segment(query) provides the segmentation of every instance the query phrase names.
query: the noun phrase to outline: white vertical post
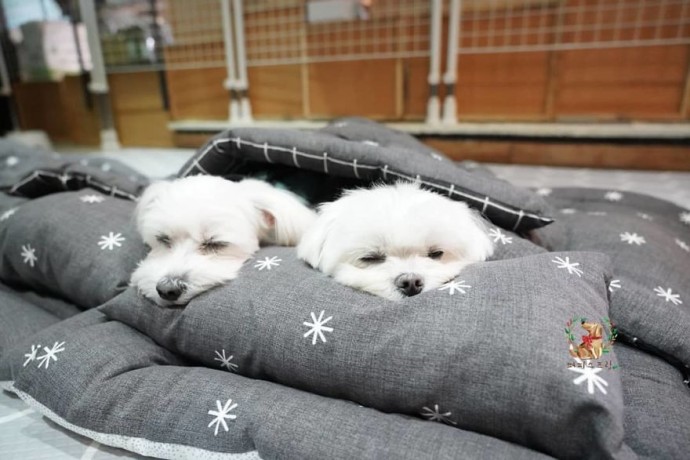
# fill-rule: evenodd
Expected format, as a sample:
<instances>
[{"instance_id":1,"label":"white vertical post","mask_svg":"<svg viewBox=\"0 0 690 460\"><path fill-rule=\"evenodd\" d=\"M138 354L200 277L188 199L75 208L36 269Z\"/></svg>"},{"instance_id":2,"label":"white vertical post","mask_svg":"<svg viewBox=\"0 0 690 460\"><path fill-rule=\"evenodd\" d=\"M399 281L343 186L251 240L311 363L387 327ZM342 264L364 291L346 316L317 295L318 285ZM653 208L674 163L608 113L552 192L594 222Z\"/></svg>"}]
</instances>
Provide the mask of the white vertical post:
<instances>
[{"instance_id":1,"label":"white vertical post","mask_svg":"<svg viewBox=\"0 0 690 460\"><path fill-rule=\"evenodd\" d=\"M236 98L237 84L237 72L235 64L235 60L233 34L233 28L231 14L231 7L230 0L219 0L221 5L223 34L225 53L225 57L227 73L227 77L224 83L224 87L230 92L229 113L229 119L231 122L240 120L240 107L238 98Z\"/></svg>"},{"instance_id":2,"label":"white vertical post","mask_svg":"<svg viewBox=\"0 0 690 460\"><path fill-rule=\"evenodd\" d=\"M243 122L252 122L252 117L250 101L248 95L248 83L246 59L246 52L244 36L244 20L242 0L233 0L234 7L233 11L235 24L234 25L235 41L237 56L237 89L239 90L240 102L240 117Z\"/></svg>"},{"instance_id":3,"label":"white vertical post","mask_svg":"<svg viewBox=\"0 0 690 460\"><path fill-rule=\"evenodd\" d=\"M439 121L439 116L440 106L438 93L440 81L440 64L442 21L442 0L432 0L431 5L430 44L430 72L428 77L429 91L429 97L427 105L427 109L426 124L437 124Z\"/></svg>"},{"instance_id":4,"label":"white vertical post","mask_svg":"<svg viewBox=\"0 0 690 460\"><path fill-rule=\"evenodd\" d=\"M91 77L88 87L89 91L95 95L101 114L101 148L104 150L116 150L120 148L117 133L114 127L113 119L108 94L109 89L100 41L98 26L96 9L94 4L94 0L79 0L80 13L86 29L89 48L92 64L92 68L90 73Z\"/></svg>"},{"instance_id":5,"label":"white vertical post","mask_svg":"<svg viewBox=\"0 0 690 460\"><path fill-rule=\"evenodd\" d=\"M443 115L442 120L444 124L453 124L457 123L456 101L455 95L456 83L458 44L462 10L461 0L451 0L449 16L449 29L447 50L446 71L443 78L445 86L445 98L443 106Z\"/></svg>"}]
</instances>

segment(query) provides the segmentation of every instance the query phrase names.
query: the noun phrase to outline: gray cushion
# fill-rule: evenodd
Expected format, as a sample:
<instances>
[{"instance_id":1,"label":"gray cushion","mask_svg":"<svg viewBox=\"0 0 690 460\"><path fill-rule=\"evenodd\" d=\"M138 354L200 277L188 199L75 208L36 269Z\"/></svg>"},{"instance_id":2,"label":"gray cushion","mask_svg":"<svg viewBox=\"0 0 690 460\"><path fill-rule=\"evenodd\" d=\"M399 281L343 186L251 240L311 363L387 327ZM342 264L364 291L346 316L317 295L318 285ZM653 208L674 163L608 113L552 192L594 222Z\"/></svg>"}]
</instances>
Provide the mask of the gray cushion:
<instances>
[{"instance_id":1,"label":"gray cushion","mask_svg":"<svg viewBox=\"0 0 690 460\"><path fill-rule=\"evenodd\" d=\"M690 367L690 253L690 212L671 203L647 196L633 193L591 189L553 189L549 199L557 210L558 221L554 225L535 232L555 250L591 250L603 252L611 257L615 282L611 286L611 316L624 338L655 348L657 352L673 362L680 361L680 365ZM684 223L683 215L689 216Z\"/></svg>"},{"instance_id":2,"label":"gray cushion","mask_svg":"<svg viewBox=\"0 0 690 460\"><path fill-rule=\"evenodd\" d=\"M528 230L546 225L552 221L546 214L550 210L541 197L530 191L513 186L507 182L486 174L473 174L405 134L396 132L376 123L360 119L348 119L334 122L321 130L305 132L284 129L236 128L220 133L203 146L180 170L179 177L197 174L230 175L249 171L254 164L256 170L291 171L296 173L358 180L361 185L379 181L390 183L402 180L418 180L425 187L454 199L463 201L477 209L498 226L521 233ZM307 179L300 175L302 183Z\"/></svg>"},{"instance_id":3,"label":"gray cushion","mask_svg":"<svg viewBox=\"0 0 690 460\"><path fill-rule=\"evenodd\" d=\"M0 268L0 279L9 284L22 286L49 293L68 300L82 307L93 307L101 304L126 288L132 271L145 254L145 248L136 231L132 216L134 202L105 196L88 189L77 192L57 193L23 203L10 218L0 223L0 252L4 256Z\"/></svg>"},{"instance_id":4,"label":"gray cushion","mask_svg":"<svg viewBox=\"0 0 690 460\"><path fill-rule=\"evenodd\" d=\"M659 459L686 458L690 449L690 428L687 423L690 412L690 392L682 381L682 377L678 370L664 361L646 353L624 345L618 345L615 350L620 361L625 403L625 441L642 458Z\"/></svg>"},{"instance_id":5,"label":"gray cushion","mask_svg":"<svg viewBox=\"0 0 690 460\"><path fill-rule=\"evenodd\" d=\"M142 454L165 458L220 458L219 453L245 453L245 456L221 458L256 459L383 459L456 458L459 454L468 459L492 458L539 459L545 456L516 445L468 431L394 414L386 414L345 401L323 397L264 381L250 379L221 370L185 366L185 362L155 344L151 340L119 322L109 321L97 310L91 310L41 332L30 341L57 350L46 367L42 350L33 361L23 355L31 352L30 345L0 360L0 377L15 374L12 390L19 394L31 407L60 424L103 443L127 448ZM214 424L219 405L232 416Z\"/></svg>"},{"instance_id":6,"label":"gray cushion","mask_svg":"<svg viewBox=\"0 0 690 460\"><path fill-rule=\"evenodd\" d=\"M600 387L577 380L582 369L569 368L568 344L562 333L568 320L577 315L602 321L608 314L607 286L608 258L597 253L553 253L475 264L465 269L456 281L441 288L394 303L341 285L296 259L294 249L273 247L261 250L242 270L238 278L227 285L200 295L184 309L163 309L140 297L132 288L102 307L104 314L135 327L169 349L208 366L225 367L252 378L265 379L327 396L348 399L383 411L403 413L424 418L438 418L451 425L497 437L562 457L581 457L583 442L594 452L622 455L629 451L622 443L622 396L618 371L605 371L600 375L609 385ZM313 324L325 326L321 333Z\"/></svg>"}]
</instances>

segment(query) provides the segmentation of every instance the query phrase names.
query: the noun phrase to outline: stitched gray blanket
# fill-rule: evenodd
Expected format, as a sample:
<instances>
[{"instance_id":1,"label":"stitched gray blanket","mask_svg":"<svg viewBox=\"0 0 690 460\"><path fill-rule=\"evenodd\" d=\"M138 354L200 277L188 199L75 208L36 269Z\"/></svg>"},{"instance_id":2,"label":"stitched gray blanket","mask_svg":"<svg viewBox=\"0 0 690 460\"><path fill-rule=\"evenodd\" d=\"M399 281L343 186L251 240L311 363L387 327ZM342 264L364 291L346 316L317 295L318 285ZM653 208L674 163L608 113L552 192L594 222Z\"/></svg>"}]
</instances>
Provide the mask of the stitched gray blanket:
<instances>
[{"instance_id":1,"label":"stitched gray blanket","mask_svg":"<svg viewBox=\"0 0 690 460\"><path fill-rule=\"evenodd\" d=\"M630 458L683 458L690 448L687 423L690 394L683 371L690 361L687 331L690 326L690 213L667 202L615 190L557 189L542 192L546 197L499 182L484 172L456 166L407 137L359 120L337 121L318 137L328 144L328 171L347 155L359 166L380 164L398 172L438 184L490 203L511 206L507 213L488 212L489 233L498 248L492 260L471 266L442 288L394 303L340 285L300 262L290 248L265 247L246 263L237 280L195 298L185 309L160 309L126 287L130 270L147 252L132 227L130 197L74 180L61 189L51 182L41 193L0 195L0 379L4 388L62 427L107 445L161 458ZM219 151L212 166L202 163L222 135L203 148L180 172L186 175L199 166L231 174L256 173L264 142L269 161L283 161L268 146L312 154L308 138L254 130L224 136L259 145L252 150ZM556 221L542 228L515 226L514 211ZM46 157L13 151L13 168L27 160L37 170L46 170ZM7 191L33 174L30 169L0 172ZM110 172L117 179L99 178L106 186L122 189L127 172ZM421 155L448 171L438 174L421 166ZM289 184L291 169L267 174ZM601 347L597 357L585 355L595 340Z\"/></svg>"}]
</instances>

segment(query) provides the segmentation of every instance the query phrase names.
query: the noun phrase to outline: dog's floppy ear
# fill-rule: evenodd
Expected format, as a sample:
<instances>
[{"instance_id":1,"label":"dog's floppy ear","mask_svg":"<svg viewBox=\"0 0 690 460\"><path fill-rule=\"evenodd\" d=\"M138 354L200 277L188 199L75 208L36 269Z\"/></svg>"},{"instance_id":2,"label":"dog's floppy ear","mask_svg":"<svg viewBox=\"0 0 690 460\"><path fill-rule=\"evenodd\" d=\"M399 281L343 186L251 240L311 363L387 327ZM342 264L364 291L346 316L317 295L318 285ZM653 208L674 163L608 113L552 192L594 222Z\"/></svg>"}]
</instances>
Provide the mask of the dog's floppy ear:
<instances>
[{"instance_id":1,"label":"dog's floppy ear","mask_svg":"<svg viewBox=\"0 0 690 460\"><path fill-rule=\"evenodd\" d=\"M494 253L494 245L491 239L488 235L488 224L481 216L478 211L471 209L463 202L456 201L452 203L454 210L454 215L464 241L463 246L464 257L473 262L484 261Z\"/></svg>"},{"instance_id":2,"label":"dog's floppy ear","mask_svg":"<svg viewBox=\"0 0 690 460\"><path fill-rule=\"evenodd\" d=\"M334 223L334 212L332 212L332 207L335 203L324 203L319 208L319 215L315 222L311 227L304 235L297 248L297 253L298 257L306 262L314 268L320 268L322 260L323 250L330 231Z\"/></svg>"},{"instance_id":3,"label":"dog's floppy ear","mask_svg":"<svg viewBox=\"0 0 690 460\"><path fill-rule=\"evenodd\" d=\"M303 235L315 220L316 214L301 202L299 198L289 191L278 189L262 181L248 179L238 183L248 195L253 204L261 213L262 230L260 237L261 242L289 246L298 244Z\"/></svg>"},{"instance_id":4,"label":"dog's floppy ear","mask_svg":"<svg viewBox=\"0 0 690 460\"><path fill-rule=\"evenodd\" d=\"M166 193L170 186L170 182L166 181L157 181L148 186L138 200L135 212L136 221L139 232L143 235L145 226L146 216L150 210L154 208L155 204L162 194Z\"/></svg>"}]
</instances>

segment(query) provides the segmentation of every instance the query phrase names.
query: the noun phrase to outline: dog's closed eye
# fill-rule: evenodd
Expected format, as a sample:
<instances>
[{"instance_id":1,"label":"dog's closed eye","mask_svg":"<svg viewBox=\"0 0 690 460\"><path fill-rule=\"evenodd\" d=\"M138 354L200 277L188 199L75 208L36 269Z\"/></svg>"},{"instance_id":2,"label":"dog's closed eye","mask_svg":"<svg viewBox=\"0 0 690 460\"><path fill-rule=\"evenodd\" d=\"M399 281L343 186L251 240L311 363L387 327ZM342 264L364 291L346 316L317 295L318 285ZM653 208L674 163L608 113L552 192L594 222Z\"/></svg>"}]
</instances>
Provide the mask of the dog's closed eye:
<instances>
[{"instance_id":1,"label":"dog's closed eye","mask_svg":"<svg viewBox=\"0 0 690 460\"><path fill-rule=\"evenodd\" d=\"M386 255L382 253L377 252L375 253L371 253L367 254L359 259L358 261L363 264L369 265L370 264L375 264L384 262L386 259Z\"/></svg>"},{"instance_id":2,"label":"dog's closed eye","mask_svg":"<svg viewBox=\"0 0 690 460\"><path fill-rule=\"evenodd\" d=\"M170 237L164 234L160 234L156 236L157 243L158 242L168 248L170 248L172 244Z\"/></svg>"},{"instance_id":3,"label":"dog's closed eye","mask_svg":"<svg viewBox=\"0 0 690 460\"><path fill-rule=\"evenodd\" d=\"M204 252L216 252L221 250L229 246L229 243L227 242L216 240L205 240L201 245L201 250Z\"/></svg>"},{"instance_id":4,"label":"dog's closed eye","mask_svg":"<svg viewBox=\"0 0 690 460\"><path fill-rule=\"evenodd\" d=\"M428 257L434 260L438 260L439 259L443 256L444 252L442 250L434 249L430 249L428 253Z\"/></svg>"}]
</instances>

